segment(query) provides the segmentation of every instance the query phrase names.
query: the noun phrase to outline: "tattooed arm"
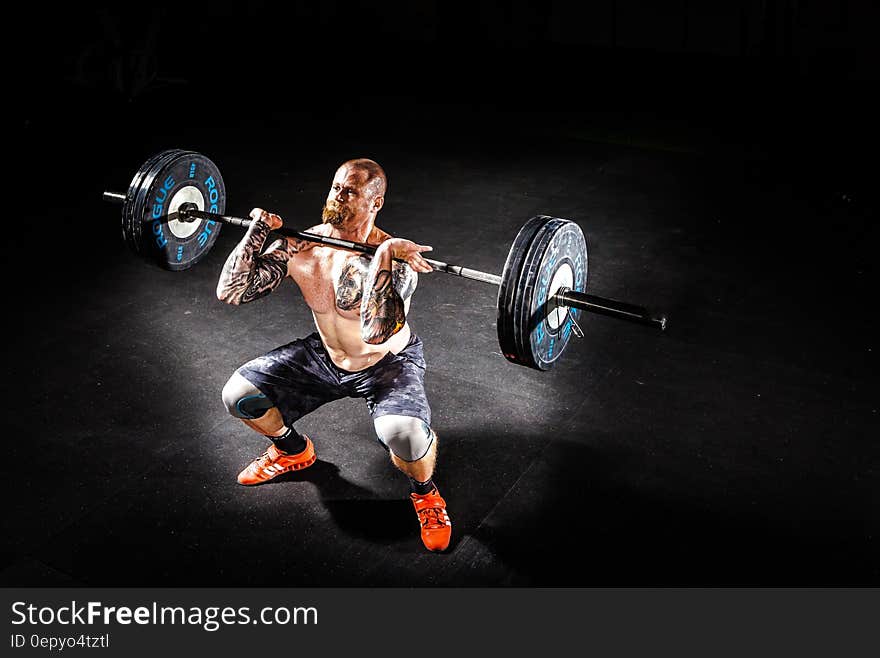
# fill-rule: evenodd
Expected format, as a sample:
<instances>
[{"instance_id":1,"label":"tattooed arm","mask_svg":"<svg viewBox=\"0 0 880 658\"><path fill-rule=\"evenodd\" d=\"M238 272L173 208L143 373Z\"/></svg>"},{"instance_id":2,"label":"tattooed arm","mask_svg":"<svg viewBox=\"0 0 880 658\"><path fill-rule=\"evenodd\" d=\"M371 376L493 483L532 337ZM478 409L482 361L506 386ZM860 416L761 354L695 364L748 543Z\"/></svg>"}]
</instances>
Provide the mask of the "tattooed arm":
<instances>
[{"instance_id":1,"label":"tattooed arm","mask_svg":"<svg viewBox=\"0 0 880 658\"><path fill-rule=\"evenodd\" d=\"M287 265L290 258L303 247L298 242L285 239L276 240L262 255L260 252L270 231L281 226L281 219L276 215L255 208L250 214L254 219L242 240L230 254L223 268L217 287L217 298L226 303L236 305L253 301L266 295L279 286L287 274Z\"/></svg>"},{"instance_id":2,"label":"tattooed arm","mask_svg":"<svg viewBox=\"0 0 880 658\"><path fill-rule=\"evenodd\" d=\"M368 268L363 287L363 297L361 301L361 333L363 341L369 344L381 344L402 329L405 324L409 298L414 291L417 284L417 272L431 272L432 268L419 253L431 250L431 247L417 245L407 240L393 238L382 243L377 249ZM393 258L404 259L406 263L393 262Z\"/></svg>"}]
</instances>

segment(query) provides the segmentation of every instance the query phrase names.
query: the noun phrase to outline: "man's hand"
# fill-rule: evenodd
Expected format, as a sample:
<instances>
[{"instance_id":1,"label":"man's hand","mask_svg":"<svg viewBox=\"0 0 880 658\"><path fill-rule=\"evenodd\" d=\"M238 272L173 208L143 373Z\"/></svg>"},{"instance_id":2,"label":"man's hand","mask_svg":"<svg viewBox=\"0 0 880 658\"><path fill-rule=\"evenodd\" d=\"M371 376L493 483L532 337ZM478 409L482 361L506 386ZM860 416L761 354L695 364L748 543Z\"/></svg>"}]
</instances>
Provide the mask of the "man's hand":
<instances>
[{"instance_id":1,"label":"man's hand","mask_svg":"<svg viewBox=\"0 0 880 658\"><path fill-rule=\"evenodd\" d=\"M259 208L254 208L249 215L253 220L261 220L269 226L270 230L275 230L281 227L283 224L281 217L276 214L271 213Z\"/></svg>"},{"instance_id":2,"label":"man's hand","mask_svg":"<svg viewBox=\"0 0 880 658\"><path fill-rule=\"evenodd\" d=\"M422 252L432 251L432 247L417 244L411 241L401 238L392 238L380 244L377 250L377 256L382 251L390 251L391 258L406 261L414 271L423 273L432 272L433 268L421 255Z\"/></svg>"}]
</instances>

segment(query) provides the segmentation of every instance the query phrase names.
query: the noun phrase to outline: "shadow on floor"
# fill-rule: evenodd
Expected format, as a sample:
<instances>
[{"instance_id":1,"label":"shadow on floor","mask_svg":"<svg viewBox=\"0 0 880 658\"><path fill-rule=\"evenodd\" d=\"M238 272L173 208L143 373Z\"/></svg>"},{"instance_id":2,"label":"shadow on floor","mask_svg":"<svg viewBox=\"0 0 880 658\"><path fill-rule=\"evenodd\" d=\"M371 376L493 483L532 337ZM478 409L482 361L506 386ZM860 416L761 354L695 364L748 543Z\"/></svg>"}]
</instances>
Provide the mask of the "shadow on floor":
<instances>
[{"instance_id":1,"label":"shadow on floor","mask_svg":"<svg viewBox=\"0 0 880 658\"><path fill-rule=\"evenodd\" d=\"M476 531L473 536L509 569L508 584L519 586L598 586L758 585L781 586L811 583L819 585L847 585L862 582L873 561L864 533L869 532L857 501L851 501L846 516L835 514L835 499L808 486L792 487L781 500L771 491L748 491L748 486L731 482L726 490L690 490L673 480L644 480L628 466L626 452L616 454L565 441L556 441L543 454L539 465L519 482L504 502ZM532 490L541 490L541 496L528 495Z\"/></svg>"},{"instance_id":2,"label":"shadow on floor","mask_svg":"<svg viewBox=\"0 0 880 658\"><path fill-rule=\"evenodd\" d=\"M293 482L308 482L314 484L318 490L322 502L340 529L351 536L382 544L396 542L411 536L415 524L413 507L408 499L391 500L377 498L373 492L343 477L337 465L319 458L311 467L300 472L286 473L261 486L272 486Z\"/></svg>"}]
</instances>

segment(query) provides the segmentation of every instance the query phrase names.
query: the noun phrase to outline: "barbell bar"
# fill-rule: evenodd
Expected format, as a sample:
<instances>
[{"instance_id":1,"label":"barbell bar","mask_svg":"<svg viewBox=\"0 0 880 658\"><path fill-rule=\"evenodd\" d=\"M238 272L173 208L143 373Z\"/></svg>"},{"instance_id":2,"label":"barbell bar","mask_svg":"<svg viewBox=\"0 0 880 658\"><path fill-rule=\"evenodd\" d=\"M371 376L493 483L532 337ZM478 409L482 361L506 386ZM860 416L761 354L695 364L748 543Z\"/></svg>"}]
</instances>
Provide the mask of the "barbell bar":
<instances>
[{"instance_id":1,"label":"barbell bar","mask_svg":"<svg viewBox=\"0 0 880 658\"><path fill-rule=\"evenodd\" d=\"M665 330L666 316L652 314L644 307L586 293L587 249L582 230L574 221L544 215L531 218L519 231L510 250L501 276L426 258L433 270L498 286L497 329L502 352L509 361L541 370L548 370L558 361L572 333L580 337L584 335L577 322L577 311L582 310ZM122 205L122 231L124 240L135 253L153 256L164 269L179 271L191 268L208 253L224 224L247 229L253 220L225 215L226 190L220 171L210 159L197 152L173 149L153 155L136 172L126 193L104 191L104 201ZM375 254L375 245L333 238L282 226L274 233L369 255Z\"/></svg>"}]
</instances>

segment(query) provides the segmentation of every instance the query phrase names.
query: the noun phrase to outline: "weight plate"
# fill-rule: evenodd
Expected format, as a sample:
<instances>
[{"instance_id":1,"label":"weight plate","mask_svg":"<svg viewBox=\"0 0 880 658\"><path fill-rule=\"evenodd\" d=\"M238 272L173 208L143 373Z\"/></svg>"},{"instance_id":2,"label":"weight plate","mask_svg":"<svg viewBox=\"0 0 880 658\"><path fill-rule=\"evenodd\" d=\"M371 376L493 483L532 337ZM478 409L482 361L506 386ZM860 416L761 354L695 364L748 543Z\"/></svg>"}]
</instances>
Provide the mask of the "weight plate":
<instances>
[{"instance_id":1,"label":"weight plate","mask_svg":"<svg viewBox=\"0 0 880 658\"><path fill-rule=\"evenodd\" d=\"M573 308L557 307L552 299L561 286L584 292L586 287L588 262L586 245L582 230L576 223L563 219L541 216L531 220L525 225L512 246L502 277L502 286L505 290L505 305L499 304L499 342L502 335L500 327L504 326L502 352L512 362L541 370L548 370L554 365L564 350L570 337L572 323L576 321L579 311Z\"/></svg>"},{"instance_id":2,"label":"weight plate","mask_svg":"<svg viewBox=\"0 0 880 658\"><path fill-rule=\"evenodd\" d=\"M183 203L193 203L200 210L221 214L225 211L226 193L222 175L214 163L204 155L189 151L182 151L159 158L142 182L138 202L134 210L141 218L142 235L139 242L144 253L151 254L162 267L175 271L185 270L198 263L210 250L218 236L222 225L214 220L200 220L193 222L183 222L167 217Z\"/></svg>"},{"instance_id":3,"label":"weight plate","mask_svg":"<svg viewBox=\"0 0 880 658\"><path fill-rule=\"evenodd\" d=\"M518 352L515 339L516 331L513 320L514 314L514 308L522 265L522 261L535 234L552 217L542 215L533 217L524 224L513 241L503 268L497 299L496 318L496 326L501 351L508 360L518 362Z\"/></svg>"},{"instance_id":4,"label":"weight plate","mask_svg":"<svg viewBox=\"0 0 880 658\"><path fill-rule=\"evenodd\" d=\"M582 292L586 291L588 266L587 250L583 232L577 224L567 220L558 219L545 225L533 240L532 258L526 258L522 280L524 284L518 319L517 337L523 354L527 354L534 366L541 370L548 370L554 365L566 347L572 331L572 323L577 321L579 309L557 306L554 302L554 297L559 288L565 287Z\"/></svg>"},{"instance_id":5,"label":"weight plate","mask_svg":"<svg viewBox=\"0 0 880 658\"><path fill-rule=\"evenodd\" d=\"M149 243L145 243L143 235L147 200L151 188L156 177L167 163L178 155L186 152L179 149L171 149L160 152L152 158L145 170L137 187L131 204L128 218L133 249L137 254L148 255L153 253Z\"/></svg>"},{"instance_id":6,"label":"weight plate","mask_svg":"<svg viewBox=\"0 0 880 658\"><path fill-rule=\"evenodd\" d=\"M121 214L121 225L123 238L125 242L135 253L139 253L140 247L138 239L140 227L135 225L133 207L142 182L157 160L168 151L153 154L138 170L134 175L128 187Z\"/></svg>"}]
</instances>

